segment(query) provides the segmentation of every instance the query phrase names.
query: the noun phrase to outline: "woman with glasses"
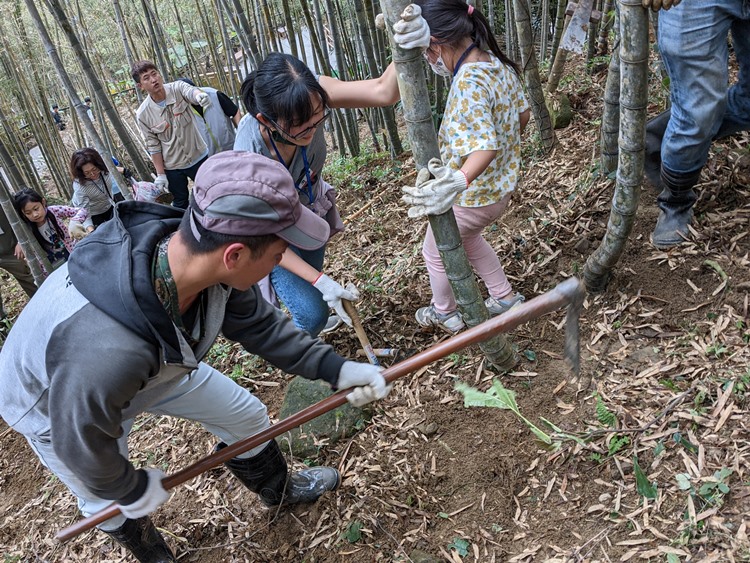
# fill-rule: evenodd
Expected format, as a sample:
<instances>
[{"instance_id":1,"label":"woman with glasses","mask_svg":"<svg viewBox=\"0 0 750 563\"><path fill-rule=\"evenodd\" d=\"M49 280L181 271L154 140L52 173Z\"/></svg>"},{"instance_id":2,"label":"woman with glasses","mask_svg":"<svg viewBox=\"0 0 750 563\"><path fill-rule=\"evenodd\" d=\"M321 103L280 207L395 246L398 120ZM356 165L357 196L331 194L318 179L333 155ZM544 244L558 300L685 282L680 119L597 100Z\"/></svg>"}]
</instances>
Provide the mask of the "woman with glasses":
<instances>
[{"instance_id":1,"label":"woman with glasses","mask_svg":"<svg viewBox=\"0 0 750 563\"><path fill-rule=\"evenodd\" d=\"M70 173L73 180L73 189L72 206L86 209L93 222L93 226L89 227L89 232L99 225L112 218L114 205L118 198L122 198L119 187L110 174L100 154L95 148L87 147L73 153L69 167Z\"/></svg>"},{"instance_id":2,"label":"woman with glasses","mask_svg":"<svg viewBox=\"0 0 750 563\"><path fill-rule=\"evenodd\" d=\"M252 72L243 82L241 94L248 113L239 123L234 149L259 153L283 163L292 176L301 202L327 221L331 228L331 236L343 230L343 225L335 204L335 190L320 177L327 156L323 125L330 115L330 108L365 107L380 107L395 103L400 98L393 64L378 79L344 82L325 76L316 77L304 63L289 54L271 53L256 71ZM352 324L342 307L341 299L356 300L360 295L351 283L346 289L322 272L325 248L313 251L306 251L290 246L281 262L261 284L265 297L273 303L278 299L289 309L296 326L316 336L326 327L330 307L346 324Z\"/></svg>"}]
</instances>

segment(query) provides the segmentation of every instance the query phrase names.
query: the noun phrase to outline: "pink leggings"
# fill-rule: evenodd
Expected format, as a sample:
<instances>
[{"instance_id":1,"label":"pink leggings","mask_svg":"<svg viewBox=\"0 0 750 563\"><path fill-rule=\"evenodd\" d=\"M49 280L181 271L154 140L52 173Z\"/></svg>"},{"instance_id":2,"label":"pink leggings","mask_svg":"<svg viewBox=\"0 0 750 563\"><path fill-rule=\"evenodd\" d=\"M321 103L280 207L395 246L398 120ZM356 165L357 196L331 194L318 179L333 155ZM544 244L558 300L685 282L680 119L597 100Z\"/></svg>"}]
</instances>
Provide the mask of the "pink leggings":
<instances>
[{"instance_id":1,"label":"pink leggings","mask_svg":"<svg viewBox=\"0 0 750 563\"><path fill-rule=\"evenodd\" d=\"M510 200L511 194L507 194L498 202L484 207L462 207L454 204L453 209L464 248L469 261L488 289L490 296L497 298L503 298L511 292L511 287L495 251L482 236L483 229L497 219L505 210ZM431 227L428 227L423 246L423 254L430 279L430 283L433 295L432 303L439 314L456 311L457 305L438 250Z\"/></svg>"}]
</instances>

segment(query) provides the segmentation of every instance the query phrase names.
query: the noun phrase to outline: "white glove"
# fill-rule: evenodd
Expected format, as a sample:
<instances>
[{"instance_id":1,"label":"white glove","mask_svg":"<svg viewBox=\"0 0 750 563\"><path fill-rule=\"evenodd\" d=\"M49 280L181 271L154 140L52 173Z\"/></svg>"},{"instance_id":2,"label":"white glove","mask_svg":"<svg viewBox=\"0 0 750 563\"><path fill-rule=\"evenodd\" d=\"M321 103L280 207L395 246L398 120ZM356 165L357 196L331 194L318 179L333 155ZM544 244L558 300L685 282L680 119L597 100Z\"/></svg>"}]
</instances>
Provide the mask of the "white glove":
<instances>
[{"instance_id":1,"label":"white glove","mask_svg":"<svg viewBox=\"0 0 750 563\"><path fill-rule=\"evenodd\" d=\"M88 233L86 229L81 222L74 221L70 221L68 226L68 230L72 238L76 240L80 240L84 238Z\"/></svg>"},{"instance_id":2,"label":"white glove","mask_svg":"<svg viewBox=\"0 0 750 563\"><path fill-rule=\"evenodd\" d=\"M383 376L381 367L365 363L346 361L341 367L336 387L340 389L355 388L346 397L349 403L356 407L360 407L375 400L381 399L387 396L393 385L387 385Z\"/></svg>"},{"instance_id":3,"label":"white glove","mask_svg":"<svg viewBox=\"0 0 750 563\"><path fill-rule=\"evenodd\" d=\"M166 175L164 174L158 174L154 180L154 184L161 189L167 191L169 183Z\"/></svg>"},{"instance_id":4,"label":"white glove","mask_svg":"<svg viewBox=\"0 0 750 563\"><path fill-rule=\"evenodd\" d=\"M166 475L161 470L154 468L144 468L148 481L146 489L141 497L132 503L124 505L118 503L117 505L123 515L130 519L136 519L150 514L169 499L170 493L163 488L162 481Z\"/></svg>"},{"instance_id":5,"label":"white glove","mask_svg":"<svg viewBox=\"0 0 750 563\"><path fill-rule=\"evenodd\" d=\"M203 109L207 108L211 105L211 101L209 95L204 92L199 92L196 96L196 101Z\"/></svg>"},{"instance_id":6,"label":"white glove","mask_svg":"<svg viewBox=\"0 0 750 563\"><path fill-rule=\"evenodd\" d=\"M642 0L642 4L644 8L651 8L655 13L661 9L668 10L672 7L677 6L682 0Z\"/></svg>"},{"instance_id":7,"label":"white glove","mask_svg":"<svg viewBox=\"0 0 750 563\"><path fill-rule=\"evenodd\" d=\"M380 13L376 15L375 20L375 26L377 30L383 31L386 29L385 24L385 18L383 13Z\"/></svg>"},{"instance_id":8,"label":"white glove","mask_svg":"<svg viewBox=\"0 0 750 563\"><path fill-rule=\"evenodd\" d=\"M360 297L358 291L354 285L348 284L346 289L326 275L322 273L313 285L317 289L321 292L323 299L328 303L329 307L333 308L339 316L348 326L352 327L352 322L350 317L345 311L341 300L344 299L351 301L357 301Z\"/></svg>"},{"instance_id":9,"label":"white glove","mask_svg":"<svg viewBox=\"0 0 750 563\"><path fill-rule=\"evenodd\" d=\"M424 174L418 175L416 187L406 186L401 189L406 195L402 196L402 201L412 206L408 211L408 216L414 218L430 215L437 215L448 211L452 206L456 195L465 190L468 186L467 177L459 170L455 170L443 165L439 159L432 159L428 164L428 170L435 178L424 181Z\"/></svg>"},{"instance_id":10,"label":"white glove","mask_svg":"<svg viewBox=\"0 0 750 563\"><path fill-rule=\"evenodd\" d=\"M393 25L393 34L394 42L401 48L406 50L415 48L426 49L430 46L430 30L426 21L421 15L421 8L415 4L409 4L405 9L401 15L401 19Z\"/></svg>"}]
</instances>

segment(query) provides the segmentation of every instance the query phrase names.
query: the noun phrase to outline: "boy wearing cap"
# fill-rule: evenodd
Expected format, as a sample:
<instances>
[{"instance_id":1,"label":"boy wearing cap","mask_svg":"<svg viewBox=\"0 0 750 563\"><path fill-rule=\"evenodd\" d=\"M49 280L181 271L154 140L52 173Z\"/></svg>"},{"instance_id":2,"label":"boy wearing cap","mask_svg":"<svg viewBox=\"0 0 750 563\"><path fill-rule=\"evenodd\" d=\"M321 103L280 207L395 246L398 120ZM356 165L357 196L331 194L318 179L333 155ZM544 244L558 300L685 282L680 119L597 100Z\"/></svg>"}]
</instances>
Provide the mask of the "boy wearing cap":
<instances>
[{"instance_id":1,"label":"boy wearing cap","mask_svg":"<svg viewBox=\"0 0 750 563\"><path fill-rule=\"evenodd\" d=\"M199 171L188 211L136 201L122 202L112 219L84 240L64 266L52 273L18 318L0 353L0 414L12 428L23 434L42 462L76 495L83 515L94 514L115 500L123 514L99 525L143 562L175 561L174 556L147 516L169 498L161 484L164 474L156 468L137 469L128 461L127 438L135 417L142 412L173 415L198 421L220 439L219 449L270 426L265 406L249 392L201 361L220 332L287 372L329 382L335 388L354 388L347 398L357 407L384 396L390 391L377 367L345 360L325 344L302 331L262 298L255 283L276 266L289 243L312 250L327 241L329 225L299 203L292 179L282 164L252 153L225 152L210 158ZM314 501L326 491L337 489L341 478L334 468L316 467L287 476L287 465L276 442L272 440L226 463L229 469L268 506ZM106 350L106 363L102 361L102 350L91 342L117 343Z\"/></svg>"}]
</instances>

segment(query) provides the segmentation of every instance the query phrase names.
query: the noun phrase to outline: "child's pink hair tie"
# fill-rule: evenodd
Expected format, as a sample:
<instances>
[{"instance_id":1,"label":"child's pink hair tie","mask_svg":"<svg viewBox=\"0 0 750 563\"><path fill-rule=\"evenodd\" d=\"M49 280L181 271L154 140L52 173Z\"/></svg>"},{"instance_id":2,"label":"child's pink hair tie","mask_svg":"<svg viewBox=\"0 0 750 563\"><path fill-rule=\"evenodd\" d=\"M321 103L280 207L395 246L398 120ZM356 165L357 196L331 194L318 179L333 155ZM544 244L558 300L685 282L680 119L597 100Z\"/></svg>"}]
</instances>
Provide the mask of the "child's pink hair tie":
<instances>
[{"instance_id":1,"label":"child's pink hair tie","mask_svg":"<svg viewBox=\"0 0 750 563\"><path fill-rule=\"evenodd\" d=\"M474 6L470 4L468 6L468 15L471 16L474 10Z\"/></svg>"}]
</instances>

